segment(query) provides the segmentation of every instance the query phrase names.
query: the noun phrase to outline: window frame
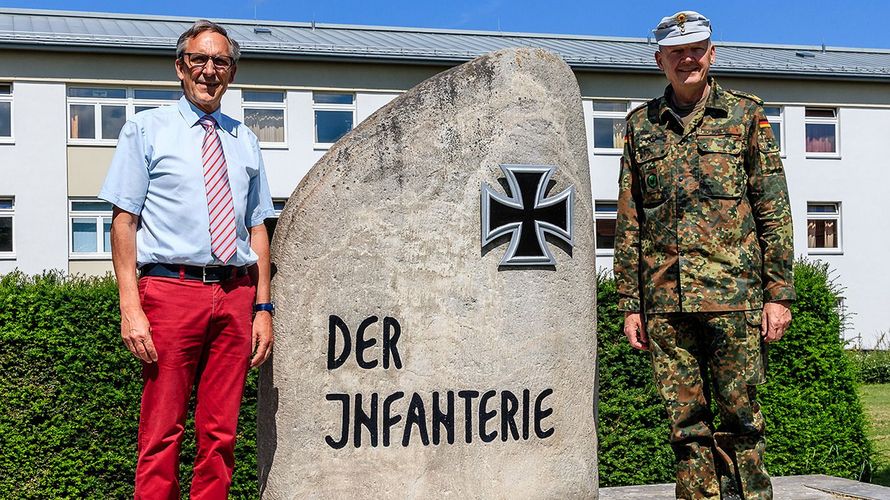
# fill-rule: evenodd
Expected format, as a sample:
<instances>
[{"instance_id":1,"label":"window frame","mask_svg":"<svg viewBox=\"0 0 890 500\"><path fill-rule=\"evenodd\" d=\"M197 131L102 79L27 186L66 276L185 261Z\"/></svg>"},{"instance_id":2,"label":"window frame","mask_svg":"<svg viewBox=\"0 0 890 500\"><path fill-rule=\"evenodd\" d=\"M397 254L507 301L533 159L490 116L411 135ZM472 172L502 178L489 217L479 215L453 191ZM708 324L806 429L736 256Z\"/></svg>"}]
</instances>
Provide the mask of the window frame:
<instances>
[{"instance_id":1,"label":"window frame","mask_svg":"<svg viewBox=\"0 0 890 500\"><path fill-rule=\"evenodd\" d=\"M807 158L832 158L836 159L841 157L840 118L840 108L836 106L821 106L816 105L812 106L804 106L804 125L803 129L804 139L804 151ZM807 136L807 125L812 124L834 125L835 139L835 152L811 152L806 150ZM835 113L833 118L812 117L807 117L806 113L808 109L817 110L831 110Z\"/></svg>"},{"instance_id":2,"label":"window frame","mask_svg":"<svg viewBox=\"0 0 890 500\"><path fill-rule=\"evenodd\" d=\"M259 140L259 136L257 136L259 144L261 149L288 149L288 94L287 90L251 89L241 89L241 103L242 117L246 117L246 110L250 109L263 110L283 110L283 142L266 142ZM279 92L283 94L283 100L280 102L268 102L252 101L246 100L244 96L245 92Z\"/></svg>"},{"instance_id":3,"label":"window frame","mask_svg":"<svg viewBox=\"0 0 890 500\"><path fill-rule=\"evenodd\" d=\"M842 203L839 201L807 201L807 210L806 217L807 231L805 232L807 240L807 253L810 255L838 255L843 254L842 211ZM837 247L809 247L809 233L808 228L810 220L833 220L836 224ZM815 212L810 212L810 205L834 205L836 209L835 213Z\"/></svg>"},{"instance_id":4,"label":"window frame","mask_svg":"<svg viewBox=\"0 0 890 500\"><path fill-rule=\"evenodd\" d=\"M335 91L312 91L312 121L313 149L318 150L326 150L333 146L334 143L323 143L317 141L317 125L315 116L317 111L351 111L352 115L352 125L347 134L357 127L357 94L354 92ZM352 96L352 104L347 104L317 103L315 99L316 94L344 94Z\"/></svg>"},{"instance_id":5,"label":"window frame","mask_svg":"<svg viewBox=\"0 0 890 500\"><path fill-rule=\"evenodd\" d=\"M12 226L12 246L11 251L0 251L0 260L14 260L16 257L16 231L15 208L16 203L15 196L9 196L6 195L0 196L0 200L7 200L11 201L12 208L0 208L0 218L10 218Z\"/></svg>"},{"instance_id":6,"label":"window frame","mask_svg":"<svg viewBox=\"0 0 890 500\"><path fill-rule=\"evenodd\" d=\"M779 108L779 116L773 116L766 114L765 109L764 110L764 114L770 124L775 123L780 125L780 135L779 139L780 147L780 157L784 158L786 155L786 151L785 147L786 143L786 131L787 129L785 119L785 105L764 103L763 108Z\"/></svg>"},{"instance_id":7,"label":"window frame","mask_svg":"<svg viewBox=\"0 0 890 500\"><path fill-rule=\"evenodd\" d=\"M600 248L597 244L597 224L600 219L607 219L615 221L617 226L617 209L618 201L616 200L594 200L594 243L596 256L614 256L614 244L612 248ZM615 204L615 211L605 211L597 210L597 204ZM616 236L617 234L617 227L616 228Z\"/></svg>"},{"instance_id":8,"label":"window frame","mask_svg":"<svg viewBox=\"0 0 890 500\"><path fill-rule=\"evenodd\" d=\"M135 98L136 90L152 90L177 91L181 92L181 88L167 87L132 87L111 85L107 86L93 85L80 85L68 84L66 88L67 145L113 146L117 146L118 138L106 139L101 137L102 127L101 107L110 105L123 106L125 110L125 121L131 119L136 113L135 108L145 106L157 107L175 104L178 100ZM71 105L90 105L94 106L95 138L72 138ZM104 89L125 90L125 97L72 97L68 95L71 88Z\"/></svg>"},{"instance_id":9,"label":"window frame","mask_svg":"<svg viewBox=\"0 0 890 500\"><path fill-rule=\"evenodd\" d=\"M596 138L595 121L597 118L626 120L631 108L631 101L627 99L591 99L591 116L590 127L591 135L590 137L593 155L619 155L623 154L623 146L619 148L596 148L595 143ZM612 102L617 103L622 102L627 106L624 112L614 111L596 111L596 102Z\"/></svg>"},{"instance_id":10,"label":"window frame","mask_svg":"<svg viewBox=\"0 0 890 500\"><path fill-rule=\"evenodd\" d=\"M0 144L13 144L15 141L15 123L14 116L15 112L14 97L14 82L10 81L2 81L0 84L5 85L9 85L10 90L8 95L4 94L0 94L0 102L8 102L10 106L10 136L0 136Z\"/></svg>"},{"instance_id":11,"label":"window frame","mask_svg":"<svg viewBox=\"0 0 890 500\"><path fill-rule=\"evenodd\" d=\"M74 203L82 202L103 203L107 203L106 201L96 198L69 198L68 209L68 241L69 239L68 251L70 260L111 260L111 251L106 252L98 249L104 248L104 218L112 220L113 209L108 211L98 211L94 210L82 211L73 211ZM74 236L73 229L74 219L85 219L93 217L96 221L97 237L96 241L97 245L97 252L76 252L73 247L74 245Z\"/></svg>"}]
</instances>

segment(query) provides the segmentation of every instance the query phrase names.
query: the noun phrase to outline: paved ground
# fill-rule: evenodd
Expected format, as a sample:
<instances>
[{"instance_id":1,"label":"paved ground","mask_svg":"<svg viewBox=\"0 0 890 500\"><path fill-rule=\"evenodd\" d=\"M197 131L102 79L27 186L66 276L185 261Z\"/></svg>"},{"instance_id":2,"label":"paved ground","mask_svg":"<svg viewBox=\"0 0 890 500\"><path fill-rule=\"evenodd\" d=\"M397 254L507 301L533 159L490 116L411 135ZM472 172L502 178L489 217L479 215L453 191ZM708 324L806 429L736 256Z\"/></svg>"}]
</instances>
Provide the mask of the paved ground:
<instances>
[{"instance_id":1,"label":"paved ground","mask_svg":"<svg viewBox=\"0 0 890 500\"><path fill-rule=\"evenodd\" d=\"M890 488L858 482L851 480L821 475L811 475L809 476L793 476L773 478L774 494L775 500L822 500L851 499L874 500L890 500ZM674 499L674 484L661 484L659 485L600 488L599 493L600 500L627 500L636 499L659 500L669 500Z\"/></svg>"}]
</instances>

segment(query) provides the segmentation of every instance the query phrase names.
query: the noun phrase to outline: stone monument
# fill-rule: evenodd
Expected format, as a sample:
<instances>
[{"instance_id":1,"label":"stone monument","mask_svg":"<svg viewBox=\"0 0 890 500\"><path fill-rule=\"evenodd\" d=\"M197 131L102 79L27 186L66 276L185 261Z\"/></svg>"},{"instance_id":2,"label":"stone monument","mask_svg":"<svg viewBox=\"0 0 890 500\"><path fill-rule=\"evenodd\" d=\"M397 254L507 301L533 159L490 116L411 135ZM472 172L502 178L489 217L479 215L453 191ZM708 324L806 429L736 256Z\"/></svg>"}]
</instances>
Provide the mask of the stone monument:
<instances>
[{"instance_id":1,"label":"stone monument","mask_svg":"<svg viewBox=\"0 0 890 500\"><path fill-rule=\"evenodd\" d=\"M595 498L597 494L595 276L593 224L585 127L578 85L572 71L557 55L540 49L508 49L485 55L427 80L389 103L336 143L302 180L285 207L275 232L273 296L277 304L275 356L261 374L258 449L262 496L268 499L337 498Z\"/></svg>"}]
</instances>

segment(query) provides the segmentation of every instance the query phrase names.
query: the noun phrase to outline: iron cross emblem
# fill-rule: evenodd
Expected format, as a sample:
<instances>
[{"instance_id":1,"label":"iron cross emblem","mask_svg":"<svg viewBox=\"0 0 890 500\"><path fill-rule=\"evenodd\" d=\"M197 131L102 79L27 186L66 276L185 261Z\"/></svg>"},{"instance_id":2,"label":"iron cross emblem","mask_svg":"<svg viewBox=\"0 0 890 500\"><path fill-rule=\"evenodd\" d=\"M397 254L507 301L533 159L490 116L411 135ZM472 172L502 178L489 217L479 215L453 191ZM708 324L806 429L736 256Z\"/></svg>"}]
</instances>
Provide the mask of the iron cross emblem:
<instances>
[{"instance_id":1,"label":"iron cross emblem","mask_svg":"<svg viewBox=\"0 0 890 500\"><path fill-rule=\"evenodd\" d=\"M556 166L507 164L500 166L505 175L509 190L506 195L497 192L487 183L483 183L481 191L482 241L483 248L502 236L510 235L509 246L500 264L505 266L530 265L554 265L555 261L544 235L549 234L563 241L571 248L573 244L573 230L572 217L574 193L573 185L553 197L546 197L550 179L556 170Z\"/></svg>"}]
</instances>

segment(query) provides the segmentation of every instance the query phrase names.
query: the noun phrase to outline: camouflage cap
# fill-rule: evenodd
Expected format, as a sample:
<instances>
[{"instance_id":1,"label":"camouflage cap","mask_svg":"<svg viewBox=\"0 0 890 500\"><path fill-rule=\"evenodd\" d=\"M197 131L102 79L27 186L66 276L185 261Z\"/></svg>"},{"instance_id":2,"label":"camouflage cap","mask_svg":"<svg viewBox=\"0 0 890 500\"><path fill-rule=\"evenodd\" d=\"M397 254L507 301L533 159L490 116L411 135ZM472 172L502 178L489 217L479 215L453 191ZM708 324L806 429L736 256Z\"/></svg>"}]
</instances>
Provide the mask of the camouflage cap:
<instances>
[{"instance_id":1,"label":"camouflage cap","mask_svg":"<svg viewBox=\"0 0 890 500\"><path fill-rule=\"evenodd\" d=\"M681 45L698 42L710 38L711 34L711 28L709 19L697 12L691 11L681 11L672 16L663 18L656 28L652 31L655 35L657 43L661 46L672 46Z\"/></svg>"}]
</instances>

